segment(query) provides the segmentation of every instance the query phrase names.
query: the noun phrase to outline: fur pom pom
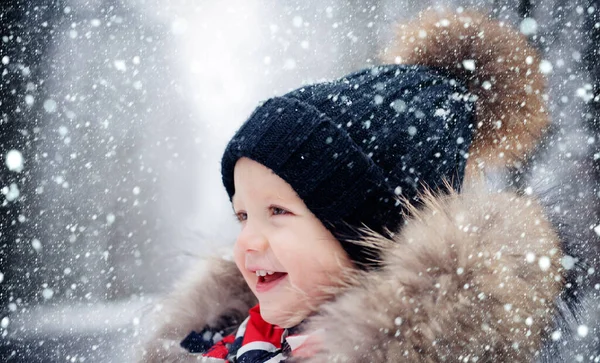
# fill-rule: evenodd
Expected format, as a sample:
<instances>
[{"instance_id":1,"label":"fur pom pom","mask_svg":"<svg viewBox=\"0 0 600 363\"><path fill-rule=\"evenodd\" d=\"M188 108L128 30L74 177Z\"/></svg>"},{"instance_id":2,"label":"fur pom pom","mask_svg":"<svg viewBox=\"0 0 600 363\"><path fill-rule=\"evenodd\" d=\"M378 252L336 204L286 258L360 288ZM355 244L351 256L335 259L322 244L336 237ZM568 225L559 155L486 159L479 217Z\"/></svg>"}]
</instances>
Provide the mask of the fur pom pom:
<instances>
[{"instance_id":1,"label":"fur pom pom","mask_svg":"<svg viewBox=\"0 0 600 363\"><path fill-rule=\"evenodd\" d=\"M545 79L539 68L540 56L523 35L506 24L490 19L485 15L473 12L458 13L431 9L421 13L415 21L400 25L395 43L383 53L384 62L391 63L417 64L444 69L465 82L476 99L476 132L470 151L470 168L503 165L510 166L527 156L533 149L549 123L544 97Z\"/></svg>"}]
</instances>

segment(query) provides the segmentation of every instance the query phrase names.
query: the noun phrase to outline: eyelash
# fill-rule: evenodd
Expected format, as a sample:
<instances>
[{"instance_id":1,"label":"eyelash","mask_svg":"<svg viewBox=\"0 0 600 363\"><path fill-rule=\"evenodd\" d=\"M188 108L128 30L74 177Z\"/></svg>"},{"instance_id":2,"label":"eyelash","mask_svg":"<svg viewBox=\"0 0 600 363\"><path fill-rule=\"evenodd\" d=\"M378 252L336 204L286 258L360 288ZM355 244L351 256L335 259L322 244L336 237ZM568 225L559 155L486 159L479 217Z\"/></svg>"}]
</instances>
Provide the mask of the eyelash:
<instances>
[{"instance_id":1,"label":"eyelash","mask_svg":"<svg viewBox=\"0 0 600 363\"><path fill-rule=\"evenodd\" d=\"M268 208L272 211L276 211L275 210L283 212L284 213L273 213L274 216L290 214L288 211L280 207L275 206L271 206ZM240 223L248 219L247 214L248 213L243 212L237 212L239 213L234 213L234 215ZM243 218L242 215L246 215L246 219L241 219Z\"/></svg>"}]
</instances>

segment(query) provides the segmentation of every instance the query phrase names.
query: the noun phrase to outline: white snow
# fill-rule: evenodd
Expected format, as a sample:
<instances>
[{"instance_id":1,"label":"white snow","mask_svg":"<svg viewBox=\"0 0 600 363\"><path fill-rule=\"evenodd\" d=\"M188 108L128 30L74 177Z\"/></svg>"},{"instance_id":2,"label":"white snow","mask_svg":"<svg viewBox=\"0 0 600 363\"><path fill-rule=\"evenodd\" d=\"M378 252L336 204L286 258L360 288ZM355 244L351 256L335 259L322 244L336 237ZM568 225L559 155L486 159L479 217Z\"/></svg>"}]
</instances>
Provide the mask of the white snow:
<instances>
[{"instance_id":1,"label":"white snow","mask_svg":"<svg viewBox=\"0 0 600 363\"><path fill-rule=\"evenodd\" d=\"M441 108L437 108L434 114L434 116L443 117L447 116L450 112L450 110L445 109Z\"/></svg>"},{"instance_id":2,"label":"white snow","mask_svg":"<svg viewBox=\"0 0 600 363\"><path fill-rule=\"evenodd\" d=\"M534 262L536 257L534 253L530 252L529 251L526 255L526 260L528 263L532 263Z\"/></svg>"},{"instance_id":3,"label":"white snow","mask_svg":"<svg viewBox=\"0 0 600 363\"><path fill-rule=\"evenodd\" d=\"M43 106L44 110L49 113L53 113L56 112L57 106L57 102L52 99L48 99L44 101Z\"/></svg>"},{"instance_id":4,"label":"white snow","mask_svg":"<svg viewBox=\"0 0 600 363\"><path fill-rule=\"evenodd\" d=\"M476 67L475 62L475 60L471 59L467 59L462 61L462 64L465 69L469 71L475 71Z\"/></svg>"},{"instance_id":5,"label":"white snow","mask_svg":"<svg viewBox=\"0 0 600 363\"><path fill-rule=\"evenodd\" d=\"M114 223L115 219L115 215L111 213L110 213L106 215L106 220L109 226L110 225L113 223Z\"/></svg>"},{"instance_id":6,"label":"white snow","mask_svg":"<svg viewBox=\"0 0 600 363\"><path fill-rule=\"evenodd\" d=\"M6 329L8 327L10 322L8 317L6 315L5 318L4 316L0 322L0 327L3 327L1 328Z\"/></svg>"},{"instance_id":7,"label":"white snow","mask_svg":"<svg viewBox=\"0 0 600 363\"><path fill-rule=\"evenodd\" d=\"M374 97L374 101L376 105L378 105L382 104L384 99L383 96L379 95L375 95Z\"/></svg>"},{"instance_id":8,"label":"white snow","mask_svg":"<svg viewBox=\"0 0 600 363\"><path fill-rule=\"evenodd\" d=\"M582 99L583 99L584 102L588 102L592 100L594 97L594 96L593 92L588 91L585 87L581 87L576 90L576 96Z\"/></svg>"},{"instance_id":9,"label":"white snow","mask_svg":"<svg viewBox=\"0 0 600 363\"><path fill-rule=\"evenodd\" d=\"M59 134L64 137L65 136L67 135L68 131L67 127L63 126L60 126L58 129Z\"/></svg>"},{"instance_id":10,"label":"white snow","mask_svg":"<svg viewBox=\"0 0 600 363\"><path fill-rule=\"evenodd\" d=\"M0 273L0 283L2 283L4 279L4 275L1 271Z\"/></svg>"},{"instance_id":11,"label":"white snow","mask_svg":"<svg viewBox=\"0 0 600 363\"><path fill-rule=\"evenodd\" d=\"M529 317L525 319L525 323L527 326L531 326L533 324L533 320L532 317Z\"/></svg>"},{"instance_id":12,"label":"white snow","mask_svg":"<svg viewBox=\"0 0 600 363\"><path fill-rule=\"evenodd\" d=\"M566 255L561 259L561 265L567 270L568 270L572 269L575 265L576 260L572 256Z\"/></svg>"},{"instance_id":13,"label":"white snow","mask_svg":"<svg viewBox=\"0 0 600 363\"><path fill-rule=\"evenodd\" d=\"M137 187L134 187L132 191L134 195L139 195L140 193L140 187L136 186Z\"/></svg>"},{"instance_id":14,"label":"white snow","mask_svg":"<svg viewBox=\"0 0 600 363\"><path fill-rule=\"evenodd\" d=\"M33 96L29 94L28 94L24 96L25 102L28 106L32 106L35 100Z\"/></svg>"},{"instance_id":15,"label":"white snow","mask_svg":"<svg viewBox=\"0 0 600 363\"><path fill-rule=\"evenodd\" d=\"M542 271L546 271L551 267L551 263L550 258L546 256L541 256L538 262L538 264L539 266Z\"/></svg>"},{"instance_id":16,"label":"white snow","mask_svg":"<svg viewBox=\"0 0 600 363\"><path fill-rule=\"evenodd\" d=\"M457 275L462 275L464 273L464 269L462 267L458 267L456 271Z\"/></svg>"},{"instance_id":17,"label":"white snow","mask_svg":"<svg viewBox=\"0 0 600 363\"><path fill-rule=\"evenodd\" d=\"M408 133L411 137L412 136L416 135L417 131L417 130L415 126L409 126L408 129Z\"/></svg>"},{"instance_id":18,"label":"white snow","mask_svg":"<svg viewBox=\"0 0 600 363\"><path fill-rule=\"evenodd\" d=\"M544 74L549 74L552 72L553 68L553 66L551 62L547 60L542 60L541 62L540 60L539 68L540 72Z\"/></svg>"},{"instance_id":19,"label":"white snow","mask_svg":"<svg viewBox=\"0 0 600 363\"><path fill-rule=\"evenodd\" d=\"M450 21L447 19L444 19L440 20L438 24L440 25L438 26L444 27L448 27L450 25Z\"/></svg>"},{"instance_id":20,"label":"white snow","mask_svg":"<svg viewBox=\"0 0 600 363\"><path fill-rule=\"evenodd\" d=\"M400 99L396 99L398 100L394 100L391 104L391 107L398 113L403 113L406 109L407 107L406 102Z\"/></svg>"},{"instance_id":21,"label":"white snow","mask_svg":"<svg viewBox=\"0 0 600 363\"><path fill-rule=\"evenodd\" d=\"M594 227L594 231L599 237L600 235L600 224L599 224Z\"/></svg>"},{"instance_id":22,"label":"white snow","mask_svg":"<svg viewBox=\"0 0 600 363\"><path fill-rule=\"evenodd\" d=\"M559 341L562 336L562 335L561 331L557 330L553 332L552 331L551 338L554 341Z\"/></svg>"},{"instance_id":23,"label":"white snow","mask_svg":"<svg viewBox=\"0 0 600 363\"><path fill-rule=\"evenodd\" d=\"M14 149L9 151L8 151L5 157L5 163L9 170L12 171L16 172L20 172L23 170L24 166L24 159L22 153L19 151Z\"/></svg>"},{"instance_id":24,"label":"white snow","mask_svg":"<svg viewBox=\"0 0 600 363\"><path fill-rule=\"evenodd\" d=\"M401 317L396 317L394 321L394 322L396 326L400 326L401 325L403 321Z\"/></svg>"},{"instance_id":25,"label":"white snow","mask_svg":"<svg viewBox=\"0 0 600 363\"><path fill-rule=\"evenodd\" d=\"M519 28L521 33L527 36L533 35L537 33L538 28L538 24L536 20L533 18L527 17L529 18L524 18L520 24Z\"/></svg>"},{"instance_id":26,"label":"white snow","mask_svg":"<svg viewBox=\"0 0 600 363\"><path fill-rule=\"evenodd\" d=\"M11 202L17 199L20 195L20 191L18 187L15 183L11 183L9 187L4 187L2 188L2 192L5 196L7 201Z\"/></svg>"},{"instance_id":27,"label":"white snow","mask_svg":"<svg viewBox=\"0 0 600 363\"><path fill-rule=\"evenodd\" d=\"M54 294L54 291L50 288L44 288L42 292L42 296L47 300L52 298Z\"/></svg>"},{"instance_id":28,"label":"white snow","mask_svg":"<svg viewBox=\"0 0 600 363\"><path fill-rule=\"evenodd\" d=\"M126 64L124 60L114 60L113 64L116 70L123 72L125 72L127 69Z\"/></svg>"},{"instance_id":29,"label":"white snow","mask_svg":"<svg viewBox=\"0 0 600 363\"><path fill-rule=\"evenodd\" d=\"M6 65L10 62L10 58L7 56L2 57L2 61L1 59L2 64Z\"/></svg>"},{"instance_id":30,"label":"white snow","mask_svg":"<svg viewBox=\"0 0 600 363\"><path fill-rule=\"evenodd\" d=\"M585 325L581 325L577 327L577 332L580 337L586 337L589 331L588 327Z\"/></svg>"},{"instance_id":31,"label":"white snow","mask_svg":"<svg viewBox=\"0 0 600 363\"><path fill-rule=\"evenodd\" d=\"M34 238L31 243L33 248L36 252L40 252L42 248L41 240Z\"/></svg>"}]
</instances>

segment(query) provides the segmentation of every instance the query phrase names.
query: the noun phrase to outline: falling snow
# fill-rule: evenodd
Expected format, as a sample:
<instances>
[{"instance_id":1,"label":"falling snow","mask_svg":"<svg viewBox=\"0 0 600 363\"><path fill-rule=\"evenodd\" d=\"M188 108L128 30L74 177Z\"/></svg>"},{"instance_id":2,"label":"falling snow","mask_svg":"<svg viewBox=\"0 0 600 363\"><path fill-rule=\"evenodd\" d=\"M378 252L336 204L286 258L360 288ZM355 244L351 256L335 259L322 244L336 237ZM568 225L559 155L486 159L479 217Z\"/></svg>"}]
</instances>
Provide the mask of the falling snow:
<instances>
[{"instance_id":1,"label":"falling snow","mask_svg":"<svg viewBox=\"0 0 600 363\"><path fill-rule=\"evenodd\" d=\"M161 309L160 298L194 263L196 257L227 249L239 231L232 226L230 204L220 184L220 157L227 140L257 103L297 87L331 79L376 64L389 39L393 20L412 17L426 5L418 1L328 2L309 1L220 3L182 2L168 6L157 0L135 2L93 1L44 2L35 0L1 7L0 16L0 116L4 163L0 199L2 210L0 254L0 334L7 362L90 362L133 361L131 349L146 330L144 309ZM539 72L548 77L548 91L542 91L553 126L539 149L529 150L526 159L512 159L513 150L525 147L521 138L500 152L509 165L507 170L494 169L484 154L465 153L463 159L475 161L471 176L482 176L493 191L515 191L541 206L549 216L532 221L531 229L551 223L567 249L539 251L527 234L513 240L530 250L514 259L552 281L565 280L567 295L583 299L573 319L547 327L547 345L538 354L560 353L562 361L598 361L600 264L596 254L600 249L600 126L600 61L597 50L600 46L599 2L577 0L561 4L544 0L540 4L476 1L518 31L541 52L540 57L523 53L513 71ZM427 139L428 129L447 130L457 119L443 99L428 113L412 106L412 93L383 97L382 85L374 85L365 99L336 97L339 104L362 102L375 105L390 117L384 121L367 117L340 126L364 131L385 130L379 139L366 138L361 146L370 157L383 147L383 134L400 133L407 139L436 143L445 133ZM478 304L489 304L491 294L468 281L472 264L489 264L504 273L494 256L512 253L510 244L497 251L471 251L438 270ZM541 318L508 302L498 308L530 335ZM480 77L469 91L494 99L502 89L495 77ZM472 74L482 71L482 60L468 53L455 60L455 71ZM383 322L394 338L401 337L410 320L395 313ZM341 134L321 134L332 160L346 160L346 150L336 149ZM496 215L460 227L460 238L481 234ZM444 169L447 150L436 148L431 154L430 170ZM403 159L397 167L409 170L414 185L421 183L419 166ZM495 114L492 128L503 132L511 127L511 120ZM432 33L416 28L411 42L427 39ZM415 121L395 129L395 117L409 117ZM389 187L400 199L407 190L390 181ZM469 139L456 133L450 141L456 148ZM529 86L511 91L535 94L541 91ZM505 107L527 109L540 106L522 103ZM450 28L452 19L442 19L436 26ZM450 101L465 100L473 95L459 93ZM443 285L430 285L425 290L436 291ZM443 1L439 4L454 7L456 2ZM489 34L477 34L485 42ZM474 130L485 126L473 122Z\"/></svg>"},{"instance_id":2,"label":"falling snow","mask_svg":"<svg viewBox=\"0 0 600 363\"><path fill-rule=\"evenodd\" d=\"M23 156L21 152L17 150L10 150L6 155L5 159L5 163L9 170L17 172L21 172L23 170L24 164L24 160Z\"/></svg>"}]
</instances>

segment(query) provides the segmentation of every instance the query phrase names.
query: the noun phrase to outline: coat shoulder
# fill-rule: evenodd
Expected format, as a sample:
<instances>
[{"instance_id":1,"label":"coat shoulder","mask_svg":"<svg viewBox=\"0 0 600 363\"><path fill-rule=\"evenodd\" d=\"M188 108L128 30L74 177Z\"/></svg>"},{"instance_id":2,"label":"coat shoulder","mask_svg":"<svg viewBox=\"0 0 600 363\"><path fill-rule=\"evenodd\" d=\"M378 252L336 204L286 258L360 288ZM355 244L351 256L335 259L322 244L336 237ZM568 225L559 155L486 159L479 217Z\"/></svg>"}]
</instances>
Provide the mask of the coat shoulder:
<instances>
[{"instance_id":1,"label":"coat shoulder","mask_svg":"<svg viewBox=\"0 0 600 363\"><path fill-rule=\"evenodd\" d=\"M563 285L559 239L544 214L541 206L532 199L509 193L491 194L482 190L444 196L427 195L423 208L414 211L402 231L390 241L374 235L375 242L385 249L384 267L379 271L357 278L358 285L323 307L321 314L310 321L307 330L323 329L328 332L326 349L310 360L316 362L338 359L348 362L433 361L459 361L469 357L485 362L498 361L533 361L541 349L541 343L550 326L556 309L555 303Z\"/></svg>"},{"instance_id":2,"label":"coat shoulder","mask_svg":"<svg viewBox=\"0 0 600 363\"><path fill-rule=\"evenodd\" d=\"M140 362L176 362L195 361L199 355L190 353L180 347L180 342L192 331L200 332L206 327L221 329L227 328L224 324L239 324L247 316L249 308L256 304L256 299L238 270L234 262L216 258L206 261L201 261L185 276L180 280L171 294L157 303L152 307L153 311L146 316L144 329L145 333L137 353Z\"/></svg>"}]
</instances>

